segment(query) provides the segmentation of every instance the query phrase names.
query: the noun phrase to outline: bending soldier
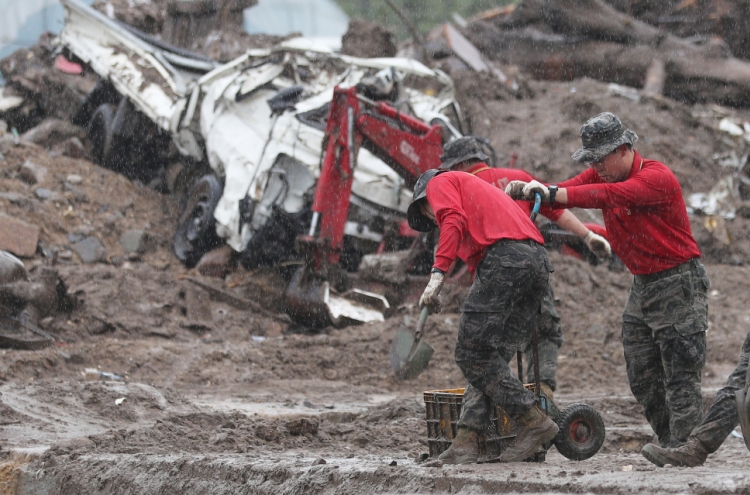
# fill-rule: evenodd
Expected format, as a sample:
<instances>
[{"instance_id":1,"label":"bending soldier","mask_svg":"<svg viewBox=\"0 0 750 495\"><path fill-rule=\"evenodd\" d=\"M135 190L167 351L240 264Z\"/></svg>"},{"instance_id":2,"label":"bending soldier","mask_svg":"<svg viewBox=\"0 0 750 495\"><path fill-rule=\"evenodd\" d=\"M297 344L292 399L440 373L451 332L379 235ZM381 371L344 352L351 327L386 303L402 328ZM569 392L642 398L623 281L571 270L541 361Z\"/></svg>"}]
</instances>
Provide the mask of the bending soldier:
<instances>
[{"instance_id":1,"label":"bending soldier","mask_svg":"<svg viewBox=\"0 0 750 495\"><path fill-rule=\"evenodd\" d=\"M555 438L558 426L539 409L536 395L527 389L511 372L509 362L518 350L523 350L529 344L551 269L541 235L524 211L502 191L469 174L431 170L422 175L415 186L414 199L407 212L410 227L418 231L426 232L440 226L440 235L431 278L420 300L420 306L426 306L433 312L440 312L439 294L447 271L458 258L465 262L474 279L470 292L463 304L455 351L455 360L469 384L506 410L509 416L519 419L519 430L514 444L502 453L501 461L522 461L535 453L541 444ZM450 448L439 457L446 463L476 463L478 456L478 431L460 425Z\"/></svg>"},{"instance_id":2,"label":"bending soldier","mask_svg":"<svg viewBox=\"0 0 750 495\"><path fill-rule=\"evenodd\" d=\"M507 168L492 168L487 165L488 155L483 151L481 143L474 136L464 136L447 144L441 157L443 163L439 168L443 170L450 170L467 172L504 191L509 182L515 180L532 181L533 177L523 170ZM558 350L564 341L559 316L555 308L552 287L548 284L540 309L537 329L539 340L538 344L541 387L548 399L553 400L553 393L556 388L556 374L558 362ZM606 239L590 231L577 217L567 210L553 209L544 204L541 209L540 214L583 239L591 251L600 258L608 258L611 254L611 248ZM473 407L475 392L469 385L464 395L462 410ZM533 377L533 361L529 347L526 351L527 377ZM529 202L520 200L516 203L530 216L533 205ZM477 411L468 417L481 417L489 412Z\"/></svg>"}]
</instances>

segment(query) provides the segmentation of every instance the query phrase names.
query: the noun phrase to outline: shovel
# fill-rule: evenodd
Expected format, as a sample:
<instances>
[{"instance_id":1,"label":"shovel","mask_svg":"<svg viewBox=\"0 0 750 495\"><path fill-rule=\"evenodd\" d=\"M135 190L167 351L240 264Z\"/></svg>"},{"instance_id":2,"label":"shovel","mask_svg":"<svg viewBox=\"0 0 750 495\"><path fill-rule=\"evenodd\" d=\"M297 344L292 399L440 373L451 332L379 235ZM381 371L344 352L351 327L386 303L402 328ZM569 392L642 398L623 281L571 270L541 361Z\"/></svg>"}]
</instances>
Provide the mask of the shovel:
<instances>
[{"instance_id":1,"label":"shovel","mask_svg":"<svg viewBox=\"0 0 750 495\"><path fill-rule=\"evenodd\" d=\"M415 331L414 332L403 326L398 330L391 346L390 355L391 366L397 379L404 380L415 378L425 369L435 351L429 344L422 340L424 327L430 310L423 308Z\"/></svg>"}]
</instances>

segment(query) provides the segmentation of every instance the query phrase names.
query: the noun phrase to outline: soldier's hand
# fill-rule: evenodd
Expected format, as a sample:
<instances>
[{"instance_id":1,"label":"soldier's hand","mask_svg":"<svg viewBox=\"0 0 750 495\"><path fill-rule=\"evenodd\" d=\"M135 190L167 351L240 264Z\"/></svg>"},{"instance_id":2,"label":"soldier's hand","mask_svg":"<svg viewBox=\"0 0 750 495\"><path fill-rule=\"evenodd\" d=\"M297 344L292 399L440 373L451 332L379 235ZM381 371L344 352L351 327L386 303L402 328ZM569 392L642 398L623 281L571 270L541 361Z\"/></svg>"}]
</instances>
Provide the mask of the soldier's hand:
<instances>
[{"instance_id":1,"label":"soldier's hand","mask_svg":"<svg viewBox=\"0 0 750 495\"><path fill-rule=\"evenodd\" d=\"M420 308L427 307L431 313L436 314L441 312L441 303L439 295L444 283L445 274L441 272L433 272L429 281L419 301Z\"/></svg>"},{"instance_id":2,"label":"soldier's hand","mask_svg":"<svg viewBox=\"0 0 750 495\"><path fill-rule=\"evenodd\" d=\"M515 180L510 182L505 189L505 193L509 195L513 200L519 200L523 199L523 188L528 184L524 181Z\"/></svg>"},{"instance_id":3,"label":"soldier's hand","mask_svg":"<svg viewBox=\"0 0 750 495\"><path fill-rule=\"evenodd\" d=\"M542 202L545 202L549 200L549 191L547 187L543 184L535 180L533 180L526 184L523 189L523 199L530 201L535 201L535 195L540 193Z\"/></svg>"},{"instance_id":4,"label":"soldier's hand","mask_svg":"<svg viewBox=\"0 0 750 495\"><path fill-rule=\"evenodd\" d=\"M603 237L590 231L584 238L584 241L588 247L597 257L606 259L611 257L612 253L610 243Z\"/></svg>"}]
</instances>

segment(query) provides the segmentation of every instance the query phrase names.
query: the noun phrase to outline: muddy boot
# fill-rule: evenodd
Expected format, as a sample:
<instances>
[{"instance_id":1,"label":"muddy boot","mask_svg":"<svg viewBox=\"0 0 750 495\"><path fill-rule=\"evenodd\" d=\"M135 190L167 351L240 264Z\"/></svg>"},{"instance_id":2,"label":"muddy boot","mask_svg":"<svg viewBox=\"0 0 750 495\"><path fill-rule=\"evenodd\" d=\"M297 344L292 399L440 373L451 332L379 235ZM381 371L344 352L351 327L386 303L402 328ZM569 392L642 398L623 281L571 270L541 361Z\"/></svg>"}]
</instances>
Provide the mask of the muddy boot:
<instances>
[{"instance_id":1,"label":"muddy boot","mask_svg":"<svg viewBox=\"0 0 750 495\"><path fill-rule=\"evenodd\" d=\"M652 444L648 444L643 447L641 451L642 455L654 464L661 467L667 464L680 467L696 467L704 464L708 456L708 452L700 441L694 437L689 437L687 442L683 446L672 448L663 448Z\"/></svg>"},{"instance_id":2,"label":"muddy boot","mask_svg":"<svg viewBox=\"0 0 750 495\"><path fill-rule=\"evenodd\" d=\"M519 429L515 441L512 446L503 452L500 458L500 462L519 462L524 460L536 453L541 445L552 440L557 434L559 429L556 423L544 413L535 405L530 408L520 419L519 424Z\"/></svg>"},{"instance_id":3,"label":"muddy boot","mask_svg":"<svg viewBox=\"0 0 750 495\"><path fill-rule=\"evenodd\" d=\"M478 434L468 428L459 428L457 434L449 448L437 458L445 464L472 464L477 463L478 455Z\"/></svg>"}]
</instances>

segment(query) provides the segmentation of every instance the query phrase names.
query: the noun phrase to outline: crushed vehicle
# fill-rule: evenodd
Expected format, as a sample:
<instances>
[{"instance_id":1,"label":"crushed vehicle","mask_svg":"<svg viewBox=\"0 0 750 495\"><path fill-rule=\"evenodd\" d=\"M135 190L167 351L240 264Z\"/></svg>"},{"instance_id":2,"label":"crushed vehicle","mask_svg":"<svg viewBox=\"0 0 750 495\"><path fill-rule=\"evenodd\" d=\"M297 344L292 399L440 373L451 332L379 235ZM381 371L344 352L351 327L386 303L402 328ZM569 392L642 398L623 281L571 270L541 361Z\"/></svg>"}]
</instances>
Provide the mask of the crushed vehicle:
<instances>
[{"instance_id":1,"label":"crushed vehicle","mask_svg":"<svg viewBox=\"0 0 750 495\"><path fill-rule=\"evenodd\" d=\"M210 170L196 180L187 197L185 210L178 222L174 241L175 253L185 264L194 265L204 253L223 242L235 249L244 267L300 263L295 244L298 235L308 230L312 217L311 196L320 172L325 128L335 87L359 87L362 94L374 100L386 101L399 113L442 128L448 139L461 134L461 116L449 77L408 58L361 59L337 54L304 38L292 39L269 49L255 49L224 65L169 45L106 17L78 0L63 0L67 21L59 38L65 55L95 72L102 80L74 120L86 126L96 162L146 182L175 173L163 165L176 160L193 171ZM341 265L349 271L356 270L364 254L375 252L387 240L389 229L397 229L389 249L408 247L416 236L402 221L411 196L410 184L378 157L366 149L360 149L354 171ZM403 153L418 153L403 142Z\"/></svg>"}]
</instances>

